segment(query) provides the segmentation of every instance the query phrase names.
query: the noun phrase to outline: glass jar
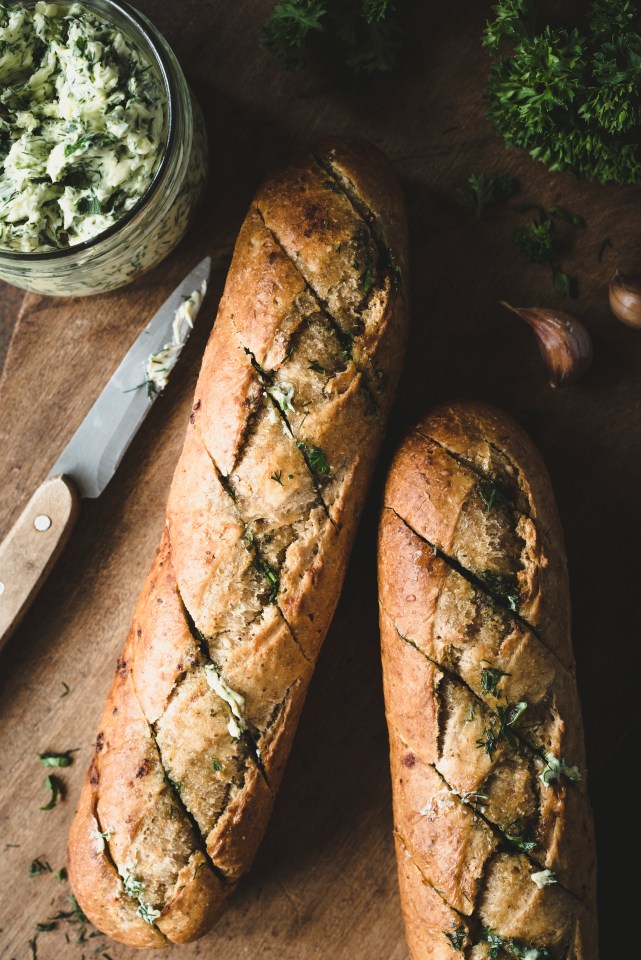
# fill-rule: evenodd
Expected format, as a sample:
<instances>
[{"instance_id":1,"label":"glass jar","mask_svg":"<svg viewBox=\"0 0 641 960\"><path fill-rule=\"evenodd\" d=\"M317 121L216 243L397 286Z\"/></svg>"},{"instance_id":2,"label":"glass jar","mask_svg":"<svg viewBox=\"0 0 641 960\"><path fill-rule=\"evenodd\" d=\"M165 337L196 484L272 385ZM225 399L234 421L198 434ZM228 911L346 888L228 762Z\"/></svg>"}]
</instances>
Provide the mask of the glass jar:
<instances>
[{"instance_id":1,"label":"glass jar","mask_svg":"<svg viewBox=\"0 0 641 960\"><path fill-rule=\"evenodd\" d=\"M147 190L132 208L106 230L89 240L56 251L28 253L0 250L0 278L30 291L62 296L83 296L112 290L125 285L163 260L183 237L200 201L207 176L207 143L203 116L190 90L178 61L164 38L145 16L120 0L58 0L58 5L72 6L75 1L120 29L154 66L167 98L167 137L161 161Z\"/></svg>"}]
</instances>

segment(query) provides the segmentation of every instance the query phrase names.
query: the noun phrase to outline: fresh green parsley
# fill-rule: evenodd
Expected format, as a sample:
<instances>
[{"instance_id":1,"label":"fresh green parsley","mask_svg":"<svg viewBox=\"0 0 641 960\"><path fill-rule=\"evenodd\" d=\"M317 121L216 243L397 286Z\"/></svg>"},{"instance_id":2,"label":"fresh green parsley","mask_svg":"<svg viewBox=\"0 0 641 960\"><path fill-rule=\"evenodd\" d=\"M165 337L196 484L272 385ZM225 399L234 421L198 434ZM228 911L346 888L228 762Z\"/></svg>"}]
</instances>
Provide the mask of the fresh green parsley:
<instances>
[{"instance_id":1,"label":"fresh green parsley","mask_svg":"<svg viewBox=\"0 0 641 960\"><path fill-rule=\"evenodd\" d=\"M492 510L498 497L500 499L500 493L497 487L493 483L487 482L479 485L479 494L485 507L485 511L489 514Z\"/></svg>"},{"instance_id":2,"label":"fresh green parsley","mask_svg":"<svg viewBox=\"0 0 641 960\"><path fill-rule=\"evenodd\" d=\"M510 829L510 831L504 831L505 838L517 849L522 852L529 852L537 847L538 845L537 841L530 841L525 839L521 834L520 825L514 824Z\"/></svg>"},{"instance_id":3,"label":"fresh green parsley","mask_svg":"<svg viewBox=\"0 0 641 960\"><path fill-rule=\"evenodd\" d=\"M57 928L57 921L43 922L45 923L40 922L35 924L35 929L37 933L46 933L51 932Z\"/></svg>"},{"instance_id":4,"label":"fresh green parsley","mask_svg":"<svg viewBox=\"0 0 641 960\"><path fill-rule=\"evenodd\" d=\"M527 707L527 702L520 701L515 704L508 704L504 706L497 706L496 711L493 715L481 738L477 739L476 744L478 748L484 748L491 760L502 741L508 743L511 747L515 747L517 742L513 731Z\"/></svg>"},{"instance_id":5,"label":"fresh green parsley","mask_svg":"<svg viewBox=\"0 0 641 960\"><path fill-rule=\"evenodd\" d=\"M490 960L495 960L499 957L504 944L503 938L488 929L483 929L481 936L481 942L487 943L489 947L487 954Z\"/></svg>"},{"instance_id":6,"label":"fresh green parsley","mask_svg":"<svg viewBox=\"0 0 641 960\"><path fill-rule=\"evenodd\" d=\"M560 248L556 237L554 221L543 212L538 219L532 219L526 227L517 227L513 233L514 244L522 255L526 257L531 263L546 265L551 269L553 284L557 292L566 297L576 297L578 290L576 279L568 274L559 266Z\"/></svg>"},{"instance_id":7,"label":"fresh green parsley","mask_svg":"<svg viewBox=\"0 0 641 960\"><path fill-rule=\"evenodd\" d=\"M483 667L481 671L481 688L485 696L491 695L500 700L502 695L500 690L498 690L498 685L502 677L510 675L497 668L487 667Z\"/></svg>"},{"instance_id":8,"label":"fresh green parsley","mask_svg":"<svg viewBox=\"0 0 641 960\"><path fill-rule=\"evenodd\" d=\"M554 234L554 224L552 220L546 218L542 220L532 219L527 227L519 227L514 230L513 237L517 249L531 262L537 264L551 264L556 260L558 253L557 243Z\"/></svg>"},{"instance_id":9,"label":"fresh green parsley","mask_svg":"<svg viewBox=\"0 0 641 960\"><path fill-rule=\"evenodd\" d=\"M51 873L52 869L48 861L43 858L36 858L31 863L29 869L29 876L32 877L38 876L44 873Z\"/></svg>"},{"instance_id":10,"label":"fresh green parsley","mask_svg":"<svg viewBox=\"0 0 641 960\"><path fill-rule=\"evenodd\" d=\"M45 788L52 794L47 804L39 808L43 811L49 811L55 807L62 792L62 785L58 778L53 775L48 775L45 781Z\"/></svg>"},{"instance_id":11,"label":"fresh green parsley","mask_svg":"<svg viewBox=\"0 0 641 960\"><path fill-rule=\"evenodd\" d=\"M306 443L302 441L297 441L297 445L301 451L312 473L326 478L330 472L330 466L327 457L321 448L315 445Z\"/></svg>"},{"instance_id":12,"label":"fresh green parsley","mask_svg":"<svg viewBox=\"0 0 641 960\"><path fill-rule=\"evenodd\" d=\"M211 758L212 766L215 772L219 772L222 770L222 766L218 759L212 756Z\"/></svg>"},{"instance_id":13,"label":"fresh green parsley","mask_svg":"<svg viewBox=\"0 0 641 960\"><path fill-rule=\"evenodd\" d=\"M278 573L271 567L267 561L260 557L256 557L254 563L256 567L263 575L267 580L270 585L270 589L267 602L272 603L277 597L280 585Z\"/></svg>"},{"instance_id":14,"label":"fresh green parsley","mask_svg":"<svg viewBox=\"0 0 641 960\"><path fill-rule=\"evenodd\" d=\"M455 951L462 952L465 943L467 932L464 926L458 926L453 922L452 927L454 928L452 932L443 931L443 934L450 943Z\"/></svg>"},{"instance_id":15,"label":"fresh green parsley","mask_svg":"<svg viewBox=\"0 0 641 960\"><path fill-rule=\"evenodd\" d=\"M507 144L527 150L532 157L545 163L552 171L567 170L600 182L635 183L641 182L641 142L636 134L641 121L641 41L639 8L630 0L597 0L590 5L586 32L571 24L560 26L546 24L540 0L503 0L495 5L484 35L484 44L494 58L486 90L489 116Z\"/></svg>"},{"instance_id":16,"label":"fresh green parsley","mask_svg":"<svg viewBox=\"0 0 641 960\"><path fill-rule=\"evenodd\" d=\"M479 220L485 209L492 204L506 200L518 190L518 181L509 175L505 174L494 176L482 173L480 174L471 174L465 184L457 190L457 200L462 207L472 210Z\"/></svg>"},{"instance_id":17,"label":"fresh green parsley","mask_svg":"<svg viewBox=\"0 0 641 960\"><path fill-rule=\"evenodd\" d=\"M42 764L47 767L67 767L71 765L73 761L71 754L77 752L78 748L74 748L60 753L48 752L38 753L38 756Z\"/></svg>"},{"instance_id":18,"label":"fresh green parsley","mask_svg":"<svg viewBox=\"0 0 641 960\"><path fill-rule=\"evenodd\" d=\"M282 470L278 470L273 473L269 478L282 486L284 485L282 479Z\"/></svg>"},{"instance_id":19,"label":"fresh green parsley","mask_svg":"<svg viewBox=\"0 0 641 960\"><path fill-rule=\"evenodd\" d=\"M487 957L491 960L498 960L504 950L518 960L549 960L550 955L547 949L528 947L516 940L502 937L488 928L484 928L481 933L481 942L488 944Z\"/></svg>"},{"instance_id":20,"label":"fresh green parsley","mask_svg":"<svg viewBox=\"0 0 641 960\"><path fill-rule=\"evenodd\" d=\"M520 597L517 578L512 575L506 574L501 574L491 571L484 571L479 574L480 578L487 587L488 591L506 604L508 608L514 612L518 612L520 604Z\"/></svg>"},{"instance_id":21,"label":"fresh green parsley","mask_svg":"<svg viewBox=\"0 0 641 960\"><path fill-rule=\"evenodd\" d=\"M323 44L330 49L338 47L346 64L356 73L365 74L391 71L396 67L402 36L394 0L279 0L263 29L262 43L288 70L298 70L308 62L315 49Z\"/></svg>"}]
</instances>

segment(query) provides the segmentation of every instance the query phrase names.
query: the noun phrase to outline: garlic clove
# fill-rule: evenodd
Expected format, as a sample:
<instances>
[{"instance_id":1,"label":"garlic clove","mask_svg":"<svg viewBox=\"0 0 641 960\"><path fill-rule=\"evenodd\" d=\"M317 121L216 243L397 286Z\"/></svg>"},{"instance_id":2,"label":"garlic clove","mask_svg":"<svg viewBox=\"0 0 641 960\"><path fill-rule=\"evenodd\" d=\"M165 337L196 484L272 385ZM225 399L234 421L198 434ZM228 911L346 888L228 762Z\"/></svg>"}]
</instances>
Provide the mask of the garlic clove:
<instances>
[{"instance_id":1,"label":"garlic clove","mask_svg":"<svg viewBox=\"0 0 641 960\"><path fill-rule=\"evenodd\" d=\"M635 275L622 275L617 269L609 285L609 300L612 313L625 324L634 328L641 328L641 276Z\"/></svg>"},{"instance_id":2,"label":"garlic clove","mask_svg":"<svg viewBox=\"0 0 641 960\"><path fill-rule=\"evenodd\" d=\"M544 308L522 308L514 307L502 300L502 305L529 324L537 336L540 351L546 363L550 376L550 386L561 387L576 382L587 370L593 358L593 347L591 337L582 322L566 313Z\"/></svg>"}]
</instances>

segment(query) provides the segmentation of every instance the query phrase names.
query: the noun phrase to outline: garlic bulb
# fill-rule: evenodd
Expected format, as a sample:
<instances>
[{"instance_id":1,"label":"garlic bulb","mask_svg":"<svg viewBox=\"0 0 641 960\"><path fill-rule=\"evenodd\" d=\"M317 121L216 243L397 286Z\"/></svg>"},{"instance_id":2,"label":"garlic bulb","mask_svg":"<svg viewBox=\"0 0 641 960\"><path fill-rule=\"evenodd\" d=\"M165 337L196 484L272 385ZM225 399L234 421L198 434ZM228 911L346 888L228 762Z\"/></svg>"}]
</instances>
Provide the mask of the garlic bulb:
<instances>
[{"instance_id":1,"label":"garlic bulb","mask_svg":"<svg viewBox=\"0 0 641 960\"><path fill-rule=\"evenodd\" d=\"M616 317L624 323L634 328L641 328L641 276L630 275L624 276L617 270L609 285L609 298L611 310Z\"/></svg>"},{"instance_id":2,"label":"garlic bulb","mask_svg":"<svg viewBox=\"0 0 641 960\"><path fill-rule=\"evenodd\" d=\"M531 326L537 337L540 351L546 363L550 376L550 386L561 387L575 382L587 371L593 356L593 347L589 333L581 321L563 312L544 308L517 308L501 300L502 305L521 318Z\"/></svg>"}]
</instances>

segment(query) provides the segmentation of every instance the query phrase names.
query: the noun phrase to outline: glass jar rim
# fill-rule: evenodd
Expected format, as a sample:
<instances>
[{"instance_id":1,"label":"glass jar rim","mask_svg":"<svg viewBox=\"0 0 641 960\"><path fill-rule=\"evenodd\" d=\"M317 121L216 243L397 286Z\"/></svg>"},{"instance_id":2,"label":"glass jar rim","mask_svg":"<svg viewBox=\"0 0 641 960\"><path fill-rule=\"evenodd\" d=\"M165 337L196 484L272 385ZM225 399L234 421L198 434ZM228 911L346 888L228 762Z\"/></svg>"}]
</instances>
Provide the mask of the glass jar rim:
<instances>
[{"instance_id":1,"label":"glass jar rim","mask_svg":"<svg viewBox=\"0 0 641 960\"><path fill-rule=\"evenodd\" d=\"M113 237L132 220L155 194L168 166L176 139L176 116L174 107L177 91L171 60L163 46L164 39L155 26L142 14L123 0L61 0L70 5L77 4L97 13L99 5L114 8L128 23L133 30L134 40L136 35L142 36L152 52L165 89L167 102L167 131L161 160L147 189L131 208L120 218L104 230L89 239L58 250L39 252L28 252L5 250L0 247L0 260L21 263L52 261L61 261L79 252L88 250ZM8 0L7 8L19 3L34 5L39 0Z\"/></svg>"}]
</instances>

